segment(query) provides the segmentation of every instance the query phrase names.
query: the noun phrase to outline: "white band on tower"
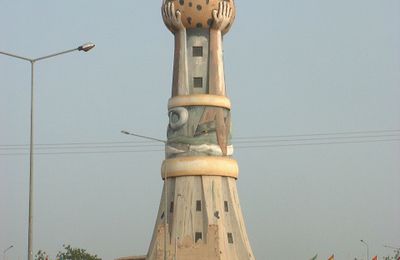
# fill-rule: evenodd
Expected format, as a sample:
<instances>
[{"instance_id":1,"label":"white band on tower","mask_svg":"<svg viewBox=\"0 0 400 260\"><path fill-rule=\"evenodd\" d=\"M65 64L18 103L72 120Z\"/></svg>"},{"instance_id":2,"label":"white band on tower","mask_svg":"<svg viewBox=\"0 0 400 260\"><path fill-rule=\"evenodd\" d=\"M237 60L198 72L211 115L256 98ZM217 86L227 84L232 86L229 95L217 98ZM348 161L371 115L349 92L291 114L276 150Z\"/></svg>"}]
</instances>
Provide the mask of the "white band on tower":
<instances>
[{"instance_id":1,"label":"white band on tower","mask_svg":"<svg viewBox=\"0 0 400 260\"><path fill-rule=\"evenodd\" d=\"M239 170L237 162L233 159L228 157L212 156L194 156L192 157L180 157L168 159L164 160L162 165L161 174L164 180L166 175L167 178L187 176L222 176L229 177L237 179L238 177Z\"/></svg>"},{"instance_id":2,"label":"white band on tower","mask_svg":"<svg viewBox=\"0 0 400 260\"><path fill-rule=\"evenodd\" d=\"M226 97L224 96L205 94L197 94L195 95L179 96L175 96L169 99L168 104L168 109L175 108L173 107L192 106L210 106L221 107L226 108L230 110L231 108L231 104L230 100Z\"/></svg>"}]
</instances>

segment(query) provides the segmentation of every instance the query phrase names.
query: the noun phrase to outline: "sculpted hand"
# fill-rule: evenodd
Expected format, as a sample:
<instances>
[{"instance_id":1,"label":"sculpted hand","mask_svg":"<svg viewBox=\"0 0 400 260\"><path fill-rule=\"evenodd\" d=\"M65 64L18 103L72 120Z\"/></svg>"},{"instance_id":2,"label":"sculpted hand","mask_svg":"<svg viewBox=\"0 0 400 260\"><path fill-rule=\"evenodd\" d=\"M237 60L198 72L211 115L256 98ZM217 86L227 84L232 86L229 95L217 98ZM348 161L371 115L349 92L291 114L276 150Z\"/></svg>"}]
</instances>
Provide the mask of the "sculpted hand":
<instances>
[{"instance_id":1,"label":"sculpted hand","mask_svg":"<svg viewBox=\"0 0 400 260\"><path fill-rule=\"evenodd\" d=\"M223 31L229 26L233 14L233 10L229 2L225 1L220 1L222 2L219 2L218 10L213 10L213 13L212 13L214 21L212 27L212 28L218 30Z\"/></svg>"},{"instance_id":2,"label":"sculpted hand","mask_svg":"<svg viewBox=\"0 0 400 260\"><path fill-rule=\"evenodd\" d=\"M173 32L179 31L180 30L184 30L185 28L182 22L181 17L181 13L179 10L175 10L174 4L172 2L168 2L163 5L162 9L162 13L164 21L168 28Z\"/></svg>"}]
</instances>

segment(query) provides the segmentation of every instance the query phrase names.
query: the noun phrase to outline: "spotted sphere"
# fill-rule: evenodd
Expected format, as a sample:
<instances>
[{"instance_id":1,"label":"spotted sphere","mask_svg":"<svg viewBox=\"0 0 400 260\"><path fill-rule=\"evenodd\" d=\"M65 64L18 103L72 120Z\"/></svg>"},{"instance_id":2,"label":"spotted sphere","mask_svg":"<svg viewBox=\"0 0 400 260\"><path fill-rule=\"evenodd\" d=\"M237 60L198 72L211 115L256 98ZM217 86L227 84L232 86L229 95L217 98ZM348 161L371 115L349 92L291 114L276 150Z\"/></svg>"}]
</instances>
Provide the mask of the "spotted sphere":
<instances>
[{"instance_id":1,"label":"spotted sphere","mask_svg":"<svg viewBox=\"0 0 400 260\"><path fill-rule=\"evenodd\" d=\"M232 9L232 17L230 23L227 28L223 30L224 35L227 31L228 32L233 23L236 13L235 5L234 4L234 0L167 0L164 2L173 2L176 10L180 11L182 15L182 22L186 29L201 28L210 28L213 21L213 17L212 14L213 10L218 10L218 4L223 1L230 2Z\"/></svg>"}]
</instances>

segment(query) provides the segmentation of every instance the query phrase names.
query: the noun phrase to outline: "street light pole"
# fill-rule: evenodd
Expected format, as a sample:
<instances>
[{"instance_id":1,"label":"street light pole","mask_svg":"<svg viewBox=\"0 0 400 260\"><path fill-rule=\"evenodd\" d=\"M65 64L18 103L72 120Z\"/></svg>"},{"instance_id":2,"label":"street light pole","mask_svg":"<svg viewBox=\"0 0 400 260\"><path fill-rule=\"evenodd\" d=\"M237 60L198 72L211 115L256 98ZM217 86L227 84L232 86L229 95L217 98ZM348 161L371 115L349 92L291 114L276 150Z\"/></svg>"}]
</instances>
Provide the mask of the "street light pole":
<instances>
[{"instance_id":1,"label":"street light pole","mask_svg":"<svg viewBox=\"0 0 400 260\"><path fill-rule=\"evenodd\" d=\"M71 52L76 51L82 51L87 52L96 46L94 44L89 42L80 46L76 48L48 55L33 59L17 55L10 53L0 51L0 55L1 54L22 60L29 61L31 65L31 96L30 100L31 104L30 113L30 146L29 180L29 196L28 231L28 260L33 260L33 251L32 247L33 241L33 206L34 168L33 160L34 150L34 66L36 62L42 60L50 58Z\"/></svg>"},{"instance_id":2,"label":"street light pole","mask_svg":"<svg viewBox=\"0 0 400 260\"><path fill-rule=\"evenodd\" d=\"M369 258L369 246L365 241L361 239L360 242L366 245L367 253L367 260L371 260Z\"/></svg>"},{"instance_id":3,"label":"street light pole","mask_svg":"<svg viewBox=\"0 0 400 260\"><path fill-rule=\"evenodd\" d=\"M6 252L15 246L12 245L10 246L3 251L3 260L6 260Z\"/></svg>"},{"instance_id":4,"label":"street light pole","mask_svg":"<svg viewBox=\"0 0 400 260\"><path fill-rule=\"evenodd\" d=\"M34 165L33 159L34 137L33 132L34 134L34 128L33 126L34 118L34 67L35 61L31 61L31 98L30 125L30 165L29 170L30 168L29 183L29 208L28 219L29 217L28 226L28 260L33 260L33 201L34 173L33 169Z\"/></svg>"}]
</instances>

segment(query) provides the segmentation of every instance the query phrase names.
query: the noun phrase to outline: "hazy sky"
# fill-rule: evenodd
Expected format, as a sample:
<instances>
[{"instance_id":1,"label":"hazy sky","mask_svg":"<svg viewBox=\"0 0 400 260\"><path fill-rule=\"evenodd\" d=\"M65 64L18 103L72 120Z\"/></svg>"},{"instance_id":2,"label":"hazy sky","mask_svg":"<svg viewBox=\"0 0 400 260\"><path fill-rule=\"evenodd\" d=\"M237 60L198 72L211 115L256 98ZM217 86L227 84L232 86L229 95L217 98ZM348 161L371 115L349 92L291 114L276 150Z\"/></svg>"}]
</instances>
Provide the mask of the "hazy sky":
<instances>
[{"instance_id":1,"label":"hazy sky","mask_svg":"<svg viewBox=\"0 0 400 260\"><path fill-rule=\"evenodd\" d=\"M293 260L308 259L318 252L322 260L335 253L337 259L352 259L365 256L365 246L358 241L363 238L370 244L370 255L380 256L391 253L383 244L400 246L400 3L396 0L278 0L236 0L238 14L234 26L224 41L225 69L228 92L233 104L234 137L248 137L398 130L389 132L363 133L363 138L349 138L349 134L344 135L295 137L297 139L328 138L320 140L284 141L289 137L274 138L258 147L241 148L261 143L240 143L238 138L235 154L241 169L238 185L241 203L251 244L258 260ZM122 129L165 139L167 123L167 101L170 95L172 72L173 36L163 25L160 14L160 0L76 1L38 0L34 1L0 0L0 50L30 57L37 57L77 46L87 41L93 41L98 46L89 53L73 53L37 63L36 72L35 144L59 144L38 147L35 164L34 250L43 249L53 258L64 243L84 248L106 259L147 252L154 225L162 187L160 168L164 156L161 145L141 147L138 139L120 134ZM10 259L21 260L26 258L27 244L29 157L25 146L29 141L29 63L0 55L0 250L14 244L8 255Z\"/></svg>"}]
</instances>

